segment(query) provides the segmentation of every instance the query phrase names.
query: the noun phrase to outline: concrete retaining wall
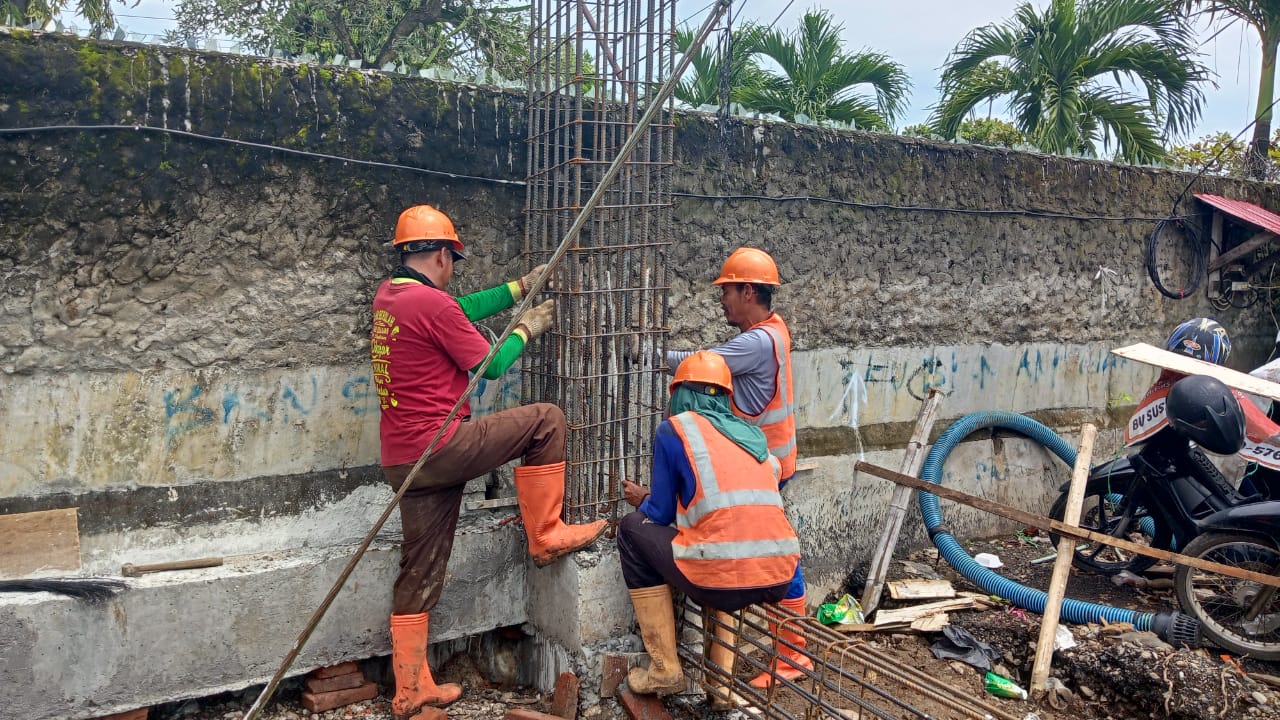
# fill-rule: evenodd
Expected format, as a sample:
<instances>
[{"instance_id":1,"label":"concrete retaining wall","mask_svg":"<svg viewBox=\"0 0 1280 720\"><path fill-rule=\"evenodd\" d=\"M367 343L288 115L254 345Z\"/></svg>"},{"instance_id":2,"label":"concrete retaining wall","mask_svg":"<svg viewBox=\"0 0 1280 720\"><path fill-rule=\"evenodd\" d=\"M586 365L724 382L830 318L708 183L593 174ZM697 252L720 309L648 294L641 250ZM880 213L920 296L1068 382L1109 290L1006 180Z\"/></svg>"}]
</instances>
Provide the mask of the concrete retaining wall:
<instances>
[{"instance_id":1,"label":"concrete retaining wall","mask_svg":"<svg viewBox=\"0 0 1280 720\"><path fill-rule=\"evenodd\" d=\"M222 571L148 578L102 610L47 596L0 596L6 678L0 706L31 708L23 717L83 717L262 681L390 495L377 474L377 429L366 365L370 294L391 265L386 240L402 207L428 201L449 211L471 252L451 290L469 292L522 274L523 116L518 94L373 73L14 32L0 34L0 128L117 123L189 131L205 139L154 132L47 130L0 135L0 360L0 513L79 506L85 571L113 574L120 564L220 554L234 558ZM801 455L815 466L786 491L804 546L813 598L836 588L873 545L889 485L850 474L858 457L896 468L922 393L932 386L949 391L938 427L966 412L993 408L1028 412L1067 433L1087 419L1113 429L1152 378L1150 369L1113 360L1106 349L1136 341L1158 342L1180 319L1213 312L1202 297L1174 302L1154 292L1142 266L1143 239L1191 179L1186 174L895 137L736 120L721 128L709 115L678 117L675 225L670 250L672 347L693 348L729 337L709 281L730 249L748 243L774 252L786 282L776 302L795 334ZM442 640L530 620L546 641L541 679L563 664L590 669L594 649L625 642L627 604L610 547L544 571L526 567L521 533L500 522L512 509L464 515L433 637ZM393 520L295 670L384 652L397 529ZM967 442L948 466L948 483L1039 510L1064 471L1024 440ZM1263 309L1217 313L1236 338L1235 366L1245 368L1267 354L1274 333ZM1275 206L1275 188L1206 178L1196 188ZM405 166L372 168L227 144L236 139ZM513 372L472 398L479 413L517 401L520 376ZM991 518L961 513L949 520L959 533L1000 531ZM500 472L470 485L469 500L509 493ZM914 518L902 542L917 547L926 541ZM1174 274L1188 259L1172 251L1164 260Z\"/></svg>"}]
</instances>

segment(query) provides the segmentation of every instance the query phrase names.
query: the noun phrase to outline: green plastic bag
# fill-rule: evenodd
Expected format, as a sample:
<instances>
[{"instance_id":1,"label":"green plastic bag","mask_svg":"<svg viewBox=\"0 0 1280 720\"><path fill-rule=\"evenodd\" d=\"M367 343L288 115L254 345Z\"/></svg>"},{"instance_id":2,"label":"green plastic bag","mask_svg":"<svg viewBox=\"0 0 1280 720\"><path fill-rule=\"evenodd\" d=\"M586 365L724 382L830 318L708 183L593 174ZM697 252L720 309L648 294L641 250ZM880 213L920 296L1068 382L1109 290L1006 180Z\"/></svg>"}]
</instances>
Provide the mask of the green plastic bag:
<instances>
[{"instance_id":1,"label":"green plastic bag","mask_svg":"<svg viewBox=\"0 0 1280 720\"><path fill-rule=\"evenodd\" d=\"M821 605L817 613L817 619L825 625L860 624L865 622L864 614L859 602L846 593L838 602Z\"/></svg>"},{"instance_id":2,"label":"green plastic bag","mask_svg":"<svg viewBox=\"0 0 1280 720\"><path fill-rule=\"evenodd\" d=\"M993 672L988 671L985 675L984 680L986 691L996 696L1004 698L1027 700L1028 692L1012 681Z\"/></svg>"}]
</instances>

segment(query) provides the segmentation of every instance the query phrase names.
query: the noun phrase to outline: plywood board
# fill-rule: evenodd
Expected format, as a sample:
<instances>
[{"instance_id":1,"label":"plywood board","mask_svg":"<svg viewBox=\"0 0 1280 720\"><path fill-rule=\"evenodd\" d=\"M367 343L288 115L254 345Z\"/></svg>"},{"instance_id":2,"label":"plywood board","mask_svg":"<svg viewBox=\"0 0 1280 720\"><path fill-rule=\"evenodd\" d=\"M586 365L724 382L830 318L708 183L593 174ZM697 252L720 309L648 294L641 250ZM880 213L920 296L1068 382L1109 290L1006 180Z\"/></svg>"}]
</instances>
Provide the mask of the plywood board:
<instances>
[{"instance_id":1,"label":"plywood board","mask_svg":"<svg viewBox=\"0 0 1280 720\"><path fill-rule=\"evenodd\" d=\"M80 557L77 508L63 509L4 515L0 515L0 577L15 578L28 576L39 571L56 570L79 570Z\"/></svg>"},{"instance_id":2,"label":"plywood board","mask_svg":"<svg viewBox=\"0 0 1280 720\"><path fill-rule=\"evenodd\" d=\"M912 600L952 598L956 596L956 591L950 582L944 579L909 579L889 582L887 586L891 598L898 600Z\"/></svg>"},{"instance_id":3,"label":"plywood board","mask_svg":"<svg viewBox=\"0 0 1280 720\"><path fill-rule=\"evenodd\" d=\"M1144 343L1113 349L1111 353L1127 359L1188 375L1207 375L1215 378L1232 388L1248 393L1280 401L1280 384L1268 381L1231 369L1169 351Z\"/></svg>"}]
</instances>

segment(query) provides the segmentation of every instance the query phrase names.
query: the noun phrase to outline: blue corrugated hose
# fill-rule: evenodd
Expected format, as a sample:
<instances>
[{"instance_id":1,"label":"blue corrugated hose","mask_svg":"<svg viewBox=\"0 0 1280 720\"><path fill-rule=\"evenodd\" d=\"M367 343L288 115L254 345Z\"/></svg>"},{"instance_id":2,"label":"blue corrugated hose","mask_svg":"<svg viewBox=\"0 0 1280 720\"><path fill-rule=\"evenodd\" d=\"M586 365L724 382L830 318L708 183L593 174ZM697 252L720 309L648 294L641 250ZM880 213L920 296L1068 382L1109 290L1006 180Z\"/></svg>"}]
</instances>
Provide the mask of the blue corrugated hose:
<instances>
[{"instance_id":1,"label":"blue corrugated hose","mask_svg":"<svg viewBox=\"0 0 1280 720\"><path fill-rule=\"evenodd\" d=\"M1028 587L1004 577L978 564L965 550L950 532L942 528L943 520L937 495L920 492L919 503L922 517L933 541L943 558L963 576L987 592L1009 600L1017 606L1039 614L1043 612L1048 597L1044 591ZM1001 428L1015 431L1040 443L1070 467L1075 466L1076 454L1075 449L1049 428L1024 415L1003 411L987 411L965 415L950 426L933 445L922 467L920 479L940 485L944 461L956 445L973 432L988 428ZM1061 619L1073 623L1093 623L1104 617L1108 622L1129 622L1138 630L1151 630L1155 615L1065 598L1061 610Z\"/></svg>"}]
</instances>

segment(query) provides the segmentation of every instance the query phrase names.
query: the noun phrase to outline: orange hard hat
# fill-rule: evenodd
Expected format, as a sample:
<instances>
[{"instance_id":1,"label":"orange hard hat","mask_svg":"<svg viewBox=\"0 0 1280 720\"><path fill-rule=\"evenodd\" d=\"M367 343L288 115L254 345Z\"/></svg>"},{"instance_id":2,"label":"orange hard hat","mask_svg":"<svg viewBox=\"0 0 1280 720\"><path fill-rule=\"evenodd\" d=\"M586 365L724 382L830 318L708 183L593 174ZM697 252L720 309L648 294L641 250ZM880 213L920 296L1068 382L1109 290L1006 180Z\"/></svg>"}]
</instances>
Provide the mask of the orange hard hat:
<instances>
[{"instance_id":1,"label":"orange hard hat","mask_svg":"<svg viewBox=\"0 0 1280 720\"><path fill-rule=\"evenodd\" d=\"M405 210L400 214L396 227L393 245L400 250L418 251L434 249L429 245L432 241L450 246L456 258L463 259L463 244L459 239L452 223L448 216L430 205L416 205ZM424 243L428 246L411 248L405 248L411 243Z\"/></svg>"},{"instance_id":2,"label":"orange hard hat","mask_svg":"<svg viewBox=\"0 0 1280 720\"><path fill-rule=\"evenodd\" d=\"M767 252L758 249L742 247L734 251L724 263L720 275L712 284L721 285L731 283L744 283L780 286L779 274L775 262Z\"/></svg>"},{"instance_id":3,"label":"orange hard hat","mask_svg":"<svg viewBox=\"0 0 1280 720\"><path fill-rule=\"evenodd\" d=\"M709 350L703 350L694 353L683 360L677 368L674 378L669 387L669 392L674 392L677 385L686 382L695 382L710 386L708 394L715 394L714 389L719 388L731 395L733 391L732 375L723 357Z\"/></svg>"}]
</instances>

